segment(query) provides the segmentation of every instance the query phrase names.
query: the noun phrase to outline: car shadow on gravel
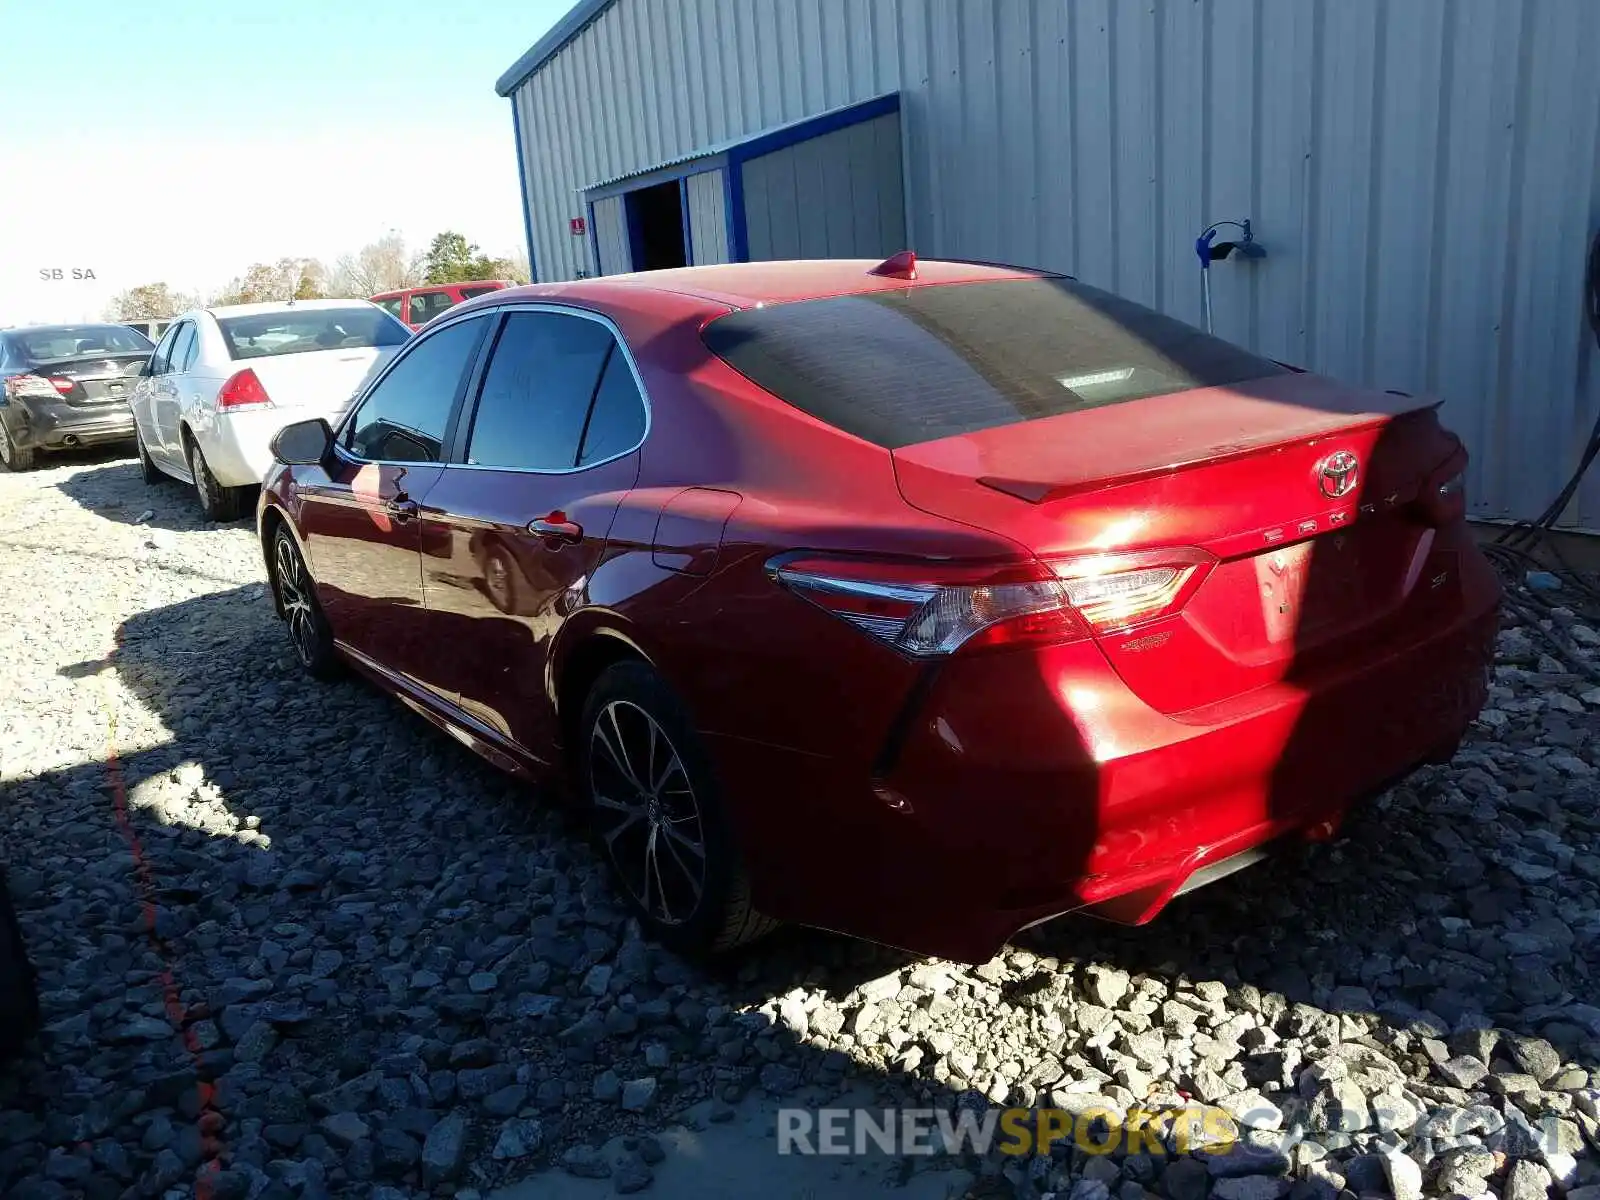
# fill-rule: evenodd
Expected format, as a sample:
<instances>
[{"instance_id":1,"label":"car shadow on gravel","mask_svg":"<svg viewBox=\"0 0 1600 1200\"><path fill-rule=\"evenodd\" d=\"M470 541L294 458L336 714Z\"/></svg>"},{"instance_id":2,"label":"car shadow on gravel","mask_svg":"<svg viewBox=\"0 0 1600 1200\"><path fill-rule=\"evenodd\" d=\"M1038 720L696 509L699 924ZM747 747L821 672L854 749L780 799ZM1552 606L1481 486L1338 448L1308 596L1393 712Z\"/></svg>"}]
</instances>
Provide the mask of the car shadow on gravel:
<instances>
[{"instance_id":1,"label":"car shadow on gravel","mask_svg":"<svg viewBox=\"0 0 1600 1200\"><path fill-rule=\"evenodd\" d=\"M178 532L209 529L253 519L254 503L252 499L237 522L211 522L203 514L194 488L164 474L156 483L145 485L131 501L128 494L140 485L140 465L134 461L109 462L104 466L77 472L56 484L60 490L86 510L110 521Z\"/></svg>"},{"instance_id":2,"label":"car shadow on gravel","mask_svg":"<svg viewBox=\"0 0 1600 1200\"><path fill-rule=\"evenodd\" d=\"M2 824L13 857L49 838L55 865L23 863L17 905L43 974L49 1034L0 1090L0 1183L90 1177L169 1188L219 1152L224 1196L266 1174L302 1196L363 1195L374 1180L425 1195L435 1179L484 1189L548 1165L630 1186L659 1167L649 1134L664 1124L740 1122L759 1100L753 1137L771 1138L775 1106L942 1109L1159 1100L1161 1078L1203 1098L1196 1032L1167 1025L1163 1004L1192 1005L1205 1034L1230 1013L1272 1034L1268 1050L1228 1051L1229 1085L1293 1094L1295 1065L1269 1058L1280 1041L1317 1062L1343 1039L1379 1047L1414 1078L1429 1074L1419 1033L1441 1006L1441 976L1471 968L1483 1012L1508 1030L1545 1035L1580 1069L1600 1066L1593 1037L1560 1017L1562 995L1586 996L1592 947L1547 928L1548 896L1491 866L1472 889L1460 875L1465 845L1493 858L1498 827L1475 820L1456 773L1427 772L1353 815L1341 841L1300 849L1177 901L1149 927L1124 928L1072 917L1038 929L985 967L947 965L812 930L788 930L709 970L641 941L574 823L386 697L357 682L314 686L301 677L259 584L144 612L124 623L109 659L65 669L76 677L105 669L171 732L170 744L128 755L120 766L154 886L162 948L149 946L137 872L112 812L106 764L94 762L10 784ZM1046 1159L999 1156L964 1161L982 1181L954 1175L955 1195L1033 1197L1082 1175L1197 1200L1205 1186L1119 1155L1110 1176L1065 1141ZM1540 937L1559 989L1543 1007L1519 999L1527 952L1487 958L1482 937L1463 950L1453 912L1470 913L1478 931ZM880 1182L913 1182L943 1159L850 1164ZM1362 1012L1348 1028L1287 1009L1300 1003ZM761 1190L786 1197L785 1160L774 1157ZM192 1031L197 1059L170 1030L170 1012ZM1369 1162L1353 1191L1383 1190ZM1549 801L1578 820L1576 792ZM179 992L176 1011L166 1005L163 970ZM1463 842L1435 854L1441 828Z\"/></svg>"}]
</instances>

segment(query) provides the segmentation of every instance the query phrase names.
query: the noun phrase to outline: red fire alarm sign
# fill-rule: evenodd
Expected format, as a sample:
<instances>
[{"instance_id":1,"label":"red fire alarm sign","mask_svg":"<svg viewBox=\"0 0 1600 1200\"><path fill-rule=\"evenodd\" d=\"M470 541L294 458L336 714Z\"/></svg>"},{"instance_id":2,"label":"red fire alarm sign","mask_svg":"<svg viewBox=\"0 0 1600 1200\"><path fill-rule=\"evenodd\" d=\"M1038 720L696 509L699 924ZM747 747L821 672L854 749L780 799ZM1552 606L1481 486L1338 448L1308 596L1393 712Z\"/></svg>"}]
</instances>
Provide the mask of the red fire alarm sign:
<instances>
[{"instance_id":1,"label":"red fire alarm sign","mask_svg":"<svg viewBox=\"0 0 1600 1200\"><path fill-rule=\"evenodd\" d=\"M570 218L569 225L571 234L575 236L584 236L586 233L586 217L579 216Z\"/></svg>"}]
</instances>

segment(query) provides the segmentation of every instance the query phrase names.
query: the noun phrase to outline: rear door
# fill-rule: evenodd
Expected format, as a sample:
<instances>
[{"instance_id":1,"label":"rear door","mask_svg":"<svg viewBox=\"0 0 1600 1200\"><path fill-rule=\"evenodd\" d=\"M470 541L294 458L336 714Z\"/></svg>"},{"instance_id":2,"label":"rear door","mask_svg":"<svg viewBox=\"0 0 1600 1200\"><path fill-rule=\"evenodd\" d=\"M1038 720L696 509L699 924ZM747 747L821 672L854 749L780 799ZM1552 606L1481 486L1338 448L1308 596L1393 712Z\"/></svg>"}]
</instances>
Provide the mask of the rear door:
<instances>
[{"instance_id":1,"label":"rear door","mask_svg":"<svg viewBox=\"0 0 1600 1200\"><path fill-rule=\"evenodd\" d=\"M554 713L544 684L550 651L567 614L584 604L586 583L600 561L619 501L636 482L648 411L629 352L608 322L577 310L541 308L510 310L498 331L475 403L458 436L461 449L423 505L425 595L460 668L459 703L469 714L537 759L549 760L555 742Z\"/></svg>"},{"instance_id":2,"label":"rear door","mask_svg":"<svg viewBox=\"0 0 1600 1200\"><path fill-rule=\"evenodd\" d=\"M175 330L170 325L158 342L156 347L135 383L130 403L140 436L148 453L159 463L167 463L167 455L156 418L156 390L158 382L167 370L167 364L175 337Z\"/></svg>"},{"instance_id":3,"label":"rear door","mask_svg":"<svg viewBox=\"0 0 1600 1200\"><path fill-rule=\"evenodd\" d=\"M422 596L420 507L438 482L452 421L490 319L480 315L446 325L411 343L360 400L342 426L327 476L301 485L301 525L320 598L336 637L395 681L414 690L439 692L440 663L455 651L430 637Z\"/></svg>"}]
</instances>

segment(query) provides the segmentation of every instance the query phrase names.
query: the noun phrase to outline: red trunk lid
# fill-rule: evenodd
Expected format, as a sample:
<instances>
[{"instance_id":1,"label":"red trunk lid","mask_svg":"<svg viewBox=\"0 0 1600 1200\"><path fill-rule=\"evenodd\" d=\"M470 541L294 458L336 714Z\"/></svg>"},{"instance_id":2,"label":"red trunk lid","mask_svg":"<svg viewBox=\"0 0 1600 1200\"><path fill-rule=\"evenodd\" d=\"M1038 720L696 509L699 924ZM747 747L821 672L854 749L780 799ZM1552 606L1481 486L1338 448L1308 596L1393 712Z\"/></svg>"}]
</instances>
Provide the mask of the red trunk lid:
<instances>
[{"instance_id":1,"label":"red trunk lid","mask_svg":"<svg viewBox=\"0 0 1600 1200\"><path fill-rule=\"evenodd\" d=\"M1156 396L901 448L892 453L902 495L917 508L1008 535L1040 557L1055 558L1197 547L1215 558L1181 610L1098 640L1124 681L1151 706L1171 714L1215 703L1350 654L1395 623L1435 621L1456 591L1455 573L1436 559L1428 496L1465 461L1458 440L1438 426L1435 401L1349 388L1299 372L1237 385ZM1340 495L1336 478L1347 454L1357 463L1352 490Z\"/></svg>"}]
</instances>

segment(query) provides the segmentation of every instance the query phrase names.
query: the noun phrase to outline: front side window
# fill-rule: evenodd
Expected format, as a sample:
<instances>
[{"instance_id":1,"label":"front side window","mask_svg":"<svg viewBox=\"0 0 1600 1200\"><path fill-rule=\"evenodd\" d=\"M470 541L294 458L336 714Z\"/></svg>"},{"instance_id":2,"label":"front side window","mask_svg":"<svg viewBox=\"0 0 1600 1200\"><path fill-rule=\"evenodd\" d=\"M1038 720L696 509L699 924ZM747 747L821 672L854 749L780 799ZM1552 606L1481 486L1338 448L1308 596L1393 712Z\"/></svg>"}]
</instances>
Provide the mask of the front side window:
<instances>
[{"instance_id":1,"label":"front side window","mask_svg":"<svg viewBox=\"0 0 1600 1200\"><path fill-rule=\"evenodd\" d=\"M443 456L443 443L452 410L487 323L486 317L476 317L436 330L420 340L378 382L355 411L346 430L345 443L352 454L366 460L388 462L439 462Z\"/></svg>"},{"instance_id":2,"label":"front side window","mask_svg":"<svg viewBox=\"0 0 1600 1200\"><path fill-rule=\"evenodd\" d=\"M613 355L615 340L608 328L599 322L578 316L551 312L514 312L507 317L486 370L468 445L467 460L471 465L540 470L568 470L577 465L588 414L609 355Z\"/></svg>"},{"instance_id":3,"label":"front side window","mask_svg":"<svg viewBox=\"0 0 1600 1200\"><path fill-rule=\"evenodd\" d=\"M393 297L375 300L374 303L397 319L402 319L401 308L404 297Z\"/></svg>"}]
</instances>

